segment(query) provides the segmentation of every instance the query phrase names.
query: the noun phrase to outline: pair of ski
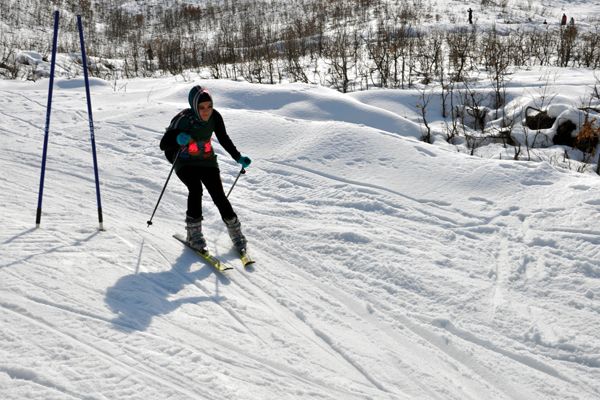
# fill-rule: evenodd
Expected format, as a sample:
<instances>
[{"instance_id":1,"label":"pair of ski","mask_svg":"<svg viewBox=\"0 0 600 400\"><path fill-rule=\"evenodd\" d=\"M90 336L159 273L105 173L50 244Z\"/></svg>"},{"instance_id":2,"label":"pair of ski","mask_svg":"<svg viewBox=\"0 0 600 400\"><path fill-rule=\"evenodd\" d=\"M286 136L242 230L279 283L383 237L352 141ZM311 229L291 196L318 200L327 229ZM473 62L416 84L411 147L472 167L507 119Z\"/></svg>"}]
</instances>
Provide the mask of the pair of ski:
<instances>
[{"instance_id":1,"label":"pair of ski","mask_svg":"<svg viewBox=\"0 0 600 400\"><path fill-rule=\"evenodd\" d=\"M213 267L220 272L225 272L225 271L233 269L233 267L219 260L219 259L208 252L203 252L193 248L189 246L189 244L184 237L178 234L172 236L192 250L199 256ZM247 251L240 251L239 254L240 259L244 267L248 267L256 262L250 257Z\"/></svg>"}]
</instances>

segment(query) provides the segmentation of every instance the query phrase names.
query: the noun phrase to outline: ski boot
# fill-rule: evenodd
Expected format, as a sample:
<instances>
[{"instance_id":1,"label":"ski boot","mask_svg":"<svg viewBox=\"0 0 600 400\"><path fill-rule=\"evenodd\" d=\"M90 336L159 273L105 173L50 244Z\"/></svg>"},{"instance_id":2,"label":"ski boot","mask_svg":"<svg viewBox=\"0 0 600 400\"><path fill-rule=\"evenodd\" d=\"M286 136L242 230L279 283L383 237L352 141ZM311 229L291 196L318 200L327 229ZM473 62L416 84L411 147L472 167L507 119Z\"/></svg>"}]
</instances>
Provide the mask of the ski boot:
<instances>
[{"instance_id":1,"label":"ski boot","mask_svg":"<svg viewBox=\"0 0 600 400\"><path fill-rule=\"evenodd\" d=\"M241 254L245 253L246 249L247 241L241 230L241 224L237 216L232 217L234 218L224 220L226 226L228 230L229 235L233 243L236 248Z\"/></svg>"},{"instance_id":2,"label":"ski boot","mask_svg":"<svg viewBox=\"0 0 600 400\"><path fill-rule=\"evenodd\" d=\"M207 245L206 241L202 232L202 217L194 218L187 216L185 221L186 225L187 235L186 240L190 247L203 253L207 253Z\"/></svg>"}]
</instances>

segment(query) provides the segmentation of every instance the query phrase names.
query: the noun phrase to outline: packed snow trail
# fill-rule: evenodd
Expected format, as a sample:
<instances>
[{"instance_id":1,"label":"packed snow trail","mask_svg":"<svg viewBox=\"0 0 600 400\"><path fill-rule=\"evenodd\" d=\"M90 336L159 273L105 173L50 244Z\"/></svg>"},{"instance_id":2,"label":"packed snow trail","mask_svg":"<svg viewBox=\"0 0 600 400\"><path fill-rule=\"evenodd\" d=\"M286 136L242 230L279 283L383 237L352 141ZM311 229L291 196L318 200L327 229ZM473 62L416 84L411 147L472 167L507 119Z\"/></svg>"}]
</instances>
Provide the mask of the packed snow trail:
<instances>
[{"instance_id":1,"label":"packed snow trail","mask_svg":"<svg viewBox=\"0 0 600 400\"><path fill-rule=\"evenodd\" d=\"M245 271L209 198L204 203L208 247L235 269L220 275L170 235L183 231L186 188L174 178L149 229L145 224L170 169L157 144L170 117L184 106L189 83L160 79L128 81L127 92L115 92L95 79L92 92L106 232L97 232L94 183L82 86L58 82L53 109L41 229L33 229L40 161L45 89L43 83L1 82L0 113L1 151L0 232L0 319L0 392L2 398L87 399L123 398L219 399L238 398L283 399L482 399L586 399L600 397L598 370L600 366L600 279L597 220L600 210L598 178L555 170L547 165L473 159L419 142L412 122L333 91L301 85L259 86L236 82L206 81L235 144L255 160L232 194L232 202L241 219L257 264ZM217 145L225 189L232 184L238 168Z\"/></svg>"}]
</instances>

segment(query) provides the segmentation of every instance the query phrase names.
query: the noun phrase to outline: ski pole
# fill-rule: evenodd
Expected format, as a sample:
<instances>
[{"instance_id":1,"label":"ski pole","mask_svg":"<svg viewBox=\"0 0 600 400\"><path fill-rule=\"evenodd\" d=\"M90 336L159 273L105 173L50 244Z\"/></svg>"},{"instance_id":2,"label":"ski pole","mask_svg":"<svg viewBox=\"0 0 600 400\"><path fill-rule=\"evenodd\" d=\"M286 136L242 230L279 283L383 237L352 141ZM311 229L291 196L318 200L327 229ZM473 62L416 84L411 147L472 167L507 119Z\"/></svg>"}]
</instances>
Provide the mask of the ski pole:
<instances>
[{"instance_id":1,"label":"ski pole","mask_svg":"<svg viewBox=\"0 0 600 400\"><path fill-rule=\"evenodd\" d=\"M162 190L150 219L147 222L149 228L152 224L152 220L164 193L173 171L177 160L181 152L181 148L180 148L177 153L172 165L172 167L167 178Z\"/></svg>"},{"instance_id":2,"label":"ski pole","mask_svg":"<svg viewBox=\"0 0 600 400\"><path fill-rule=\"evenodd\" d=\"M91 145L96 188L96 192L98 211L99 229L103 232L103 220L100 190L98 167L96 149L94 125L93 121L91 100L89 79L88 76L88 67L84 39L82 21L81 15L77 15L77 24L79 32L84 78L87 102L88 117L90 133Z\"/></svg>"},{"instance_id":3,"label":"ski pole","mask_svg":"<svg viewBox=\"0 0 600 400\"><path fill-rule=\"evenodd\" d=\"M236 184L241 175L246 173L246 171L244 167L242 167L235 180L226 196L228 198L229 196Z\"/></svg>"},{"instance_id":4,"label":"ski pole","mask_svg":"<svg viewBox=\"0 0 600 400\"><path fill-rule=\"evenodd\" d=\"M54 80L56 60L57 45L57 41L59 25L59 12L58 10L54 12L54 24L52 48L51 66L49 84L47 106L46 121L44 133L43 151L38 199L38 203L36 215L36 227L39 228L40 226L42 211L42 204L47 156L47 152L50 124L52 100Z\"/></svg>"}]
</instances>

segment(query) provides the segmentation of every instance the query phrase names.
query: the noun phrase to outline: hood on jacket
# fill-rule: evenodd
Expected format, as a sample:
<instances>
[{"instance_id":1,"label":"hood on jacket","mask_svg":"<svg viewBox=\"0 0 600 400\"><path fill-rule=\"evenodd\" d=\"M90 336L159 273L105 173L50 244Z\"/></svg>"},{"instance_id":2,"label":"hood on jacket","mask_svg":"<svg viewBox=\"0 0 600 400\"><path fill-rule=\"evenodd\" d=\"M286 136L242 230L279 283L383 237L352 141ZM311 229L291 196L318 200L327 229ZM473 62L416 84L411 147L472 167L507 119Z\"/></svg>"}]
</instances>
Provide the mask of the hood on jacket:
<instances>
[{"instance_id":1,"label":"hood on jacket","mask_svg":"<svg viewBox=\"0 0 600 400\"><path fill-rule=\"evenodd\" d=\"M192 110L197 118L201 121L201 119L198 113L198 104L202 102L208 101L212 102L212 98L210 94L207 89L199 85L195 85L190 91L188 97L188 101Z\"/></svg>"}]
</instances>

